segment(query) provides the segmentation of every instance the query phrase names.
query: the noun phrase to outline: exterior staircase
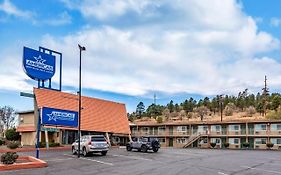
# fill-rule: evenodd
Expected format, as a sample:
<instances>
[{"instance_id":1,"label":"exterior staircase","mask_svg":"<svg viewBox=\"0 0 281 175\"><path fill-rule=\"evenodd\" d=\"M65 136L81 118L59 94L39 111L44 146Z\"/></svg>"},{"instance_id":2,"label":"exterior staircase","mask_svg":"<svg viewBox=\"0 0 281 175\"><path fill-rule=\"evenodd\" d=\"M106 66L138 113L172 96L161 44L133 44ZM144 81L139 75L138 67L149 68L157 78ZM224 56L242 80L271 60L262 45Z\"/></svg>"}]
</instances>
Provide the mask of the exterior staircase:
<instances>
[{"instance_id":1,"label":"exterior staircase","mask_svg":"<svg viewBox=\"0 0 281 175\"><path fill-rule=\"evenodd\" d=\"M188 147L193 143L198 140L201 136L201 134L196 134L198 135L192 135L187 142L183 147L183 148L187 148Z\"/></svg>"}]
</instances>

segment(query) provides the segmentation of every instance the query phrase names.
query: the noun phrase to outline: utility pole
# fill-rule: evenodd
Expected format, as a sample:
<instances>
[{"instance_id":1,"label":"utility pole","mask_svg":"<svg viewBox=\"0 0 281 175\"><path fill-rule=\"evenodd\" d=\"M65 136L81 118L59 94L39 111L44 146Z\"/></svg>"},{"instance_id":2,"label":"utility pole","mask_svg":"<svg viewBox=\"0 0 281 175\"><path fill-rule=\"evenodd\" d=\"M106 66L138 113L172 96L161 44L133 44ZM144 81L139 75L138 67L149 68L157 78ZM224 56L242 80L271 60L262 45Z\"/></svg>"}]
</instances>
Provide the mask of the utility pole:
<instances>
[{"instance_id":1,"label":"utility pole","mask_svg":"<svg viewBox=\"0 0 281 175\"><path fill-rule=\"evenodd\" d=\"M221 123L223 120L223 95L218 96L220 97L219 102L220 100L220 107L221 119Z\"/></svg>"},{"instance_id":2,"label":"utility pole","mask_svg":"<svg viewBox=\"0 0 281 175\"><path fill-rule=\"evenodd\" d=\"M264 88L262 88L263 92L262 91L263 101L263 113L265 117L266 115L266 110L268 102L268 99L267 98L269 94L269 91L267 85L267 77L265 74L264 84Z\"/></svg>"}]
</instances>

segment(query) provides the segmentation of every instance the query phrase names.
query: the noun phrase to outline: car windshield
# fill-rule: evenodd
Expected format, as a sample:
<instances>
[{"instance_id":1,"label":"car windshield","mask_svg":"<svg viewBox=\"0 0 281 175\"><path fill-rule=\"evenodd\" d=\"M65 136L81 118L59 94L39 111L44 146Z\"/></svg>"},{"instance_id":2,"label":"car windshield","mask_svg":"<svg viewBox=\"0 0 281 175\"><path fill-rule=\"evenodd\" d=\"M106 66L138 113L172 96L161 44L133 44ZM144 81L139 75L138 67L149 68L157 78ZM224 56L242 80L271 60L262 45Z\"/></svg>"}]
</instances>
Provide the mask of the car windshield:
<instances>
[{"instance_id":1,"label":"car windshield","mask_svg":"<svg viewBox=\"0 0 281 175\"><path fill-rule=\"evenodd\" d=\"M97 141L101 142L106 141L104 137L91 137L91 141Z\"/></svg>"}]
</instances>

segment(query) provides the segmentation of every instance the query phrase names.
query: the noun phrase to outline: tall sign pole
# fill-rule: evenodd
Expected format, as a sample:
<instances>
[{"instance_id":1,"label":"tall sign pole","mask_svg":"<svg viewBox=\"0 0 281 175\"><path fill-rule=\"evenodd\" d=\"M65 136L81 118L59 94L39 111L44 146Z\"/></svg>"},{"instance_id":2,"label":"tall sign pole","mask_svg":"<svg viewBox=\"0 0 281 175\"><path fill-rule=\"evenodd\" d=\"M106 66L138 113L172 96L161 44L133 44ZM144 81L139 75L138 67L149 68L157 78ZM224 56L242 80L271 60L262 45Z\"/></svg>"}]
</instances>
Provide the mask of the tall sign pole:
<instances>
[{"instance_id":1,"label":"tall sign pole","mask_svg":"<svg viewBox=\"0 0 281 175\"><path fill-rule=\"evenodd\" d=\"M85 47L81 46L78 44L79 49L80 53L79 66L79 94L78 92L79 98L79 107L78 114L79 118L78 129L78 158L80 158L81 148L80 149L81 145L80 147L81 127L81 55L82 51L85 51L86 49Z\"/></svg>"},{"instance_id":2,"label":"tall sign pole","mask_svg":"<svg viewBox=\"0 0 281 175\"><path fill-rule=\"evenodd\" d=\"M41 122L40 111L41 113L40 108L38 108L38 117L37 130L36 141L37 139L36 144L36 158L39 158L39 144L40 140L41 126Z\"/></svg>"}]
</instances>

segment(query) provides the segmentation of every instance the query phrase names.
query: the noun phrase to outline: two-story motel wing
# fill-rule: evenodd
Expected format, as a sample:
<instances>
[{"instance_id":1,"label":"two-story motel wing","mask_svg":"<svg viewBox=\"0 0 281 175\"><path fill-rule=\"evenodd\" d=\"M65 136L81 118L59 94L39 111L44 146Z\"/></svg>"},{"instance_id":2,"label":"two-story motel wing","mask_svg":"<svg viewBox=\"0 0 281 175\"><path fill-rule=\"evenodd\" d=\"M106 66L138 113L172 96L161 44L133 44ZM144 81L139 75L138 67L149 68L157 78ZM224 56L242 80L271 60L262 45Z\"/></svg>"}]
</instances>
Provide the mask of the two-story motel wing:
<instances>
[{"instance_id":1,"label":"two-story motel wing","mask_svg":"<svg viewBox=\"0 0 281 175\"><path fill-rule=\"evenodd\" d=\"M163 147L194 147L209 148L211 143L216 143L216 148L224 148L225 143L229 143L229 148L238 149L243 148L243 143L249 143L249 147L253 149L265 149L267 148L266 144L270 142L274 144L273 149L281 149L281 120L268 120L263 117L258 119L254 117L251 119L242 119L226 120L222 122L213 120L205 121L170 121L159 123L153 120L143 121L136 121L130 124L132 135L132 137L137 136L148 136L157 137Z\"/></svg>"}]
</instances>

